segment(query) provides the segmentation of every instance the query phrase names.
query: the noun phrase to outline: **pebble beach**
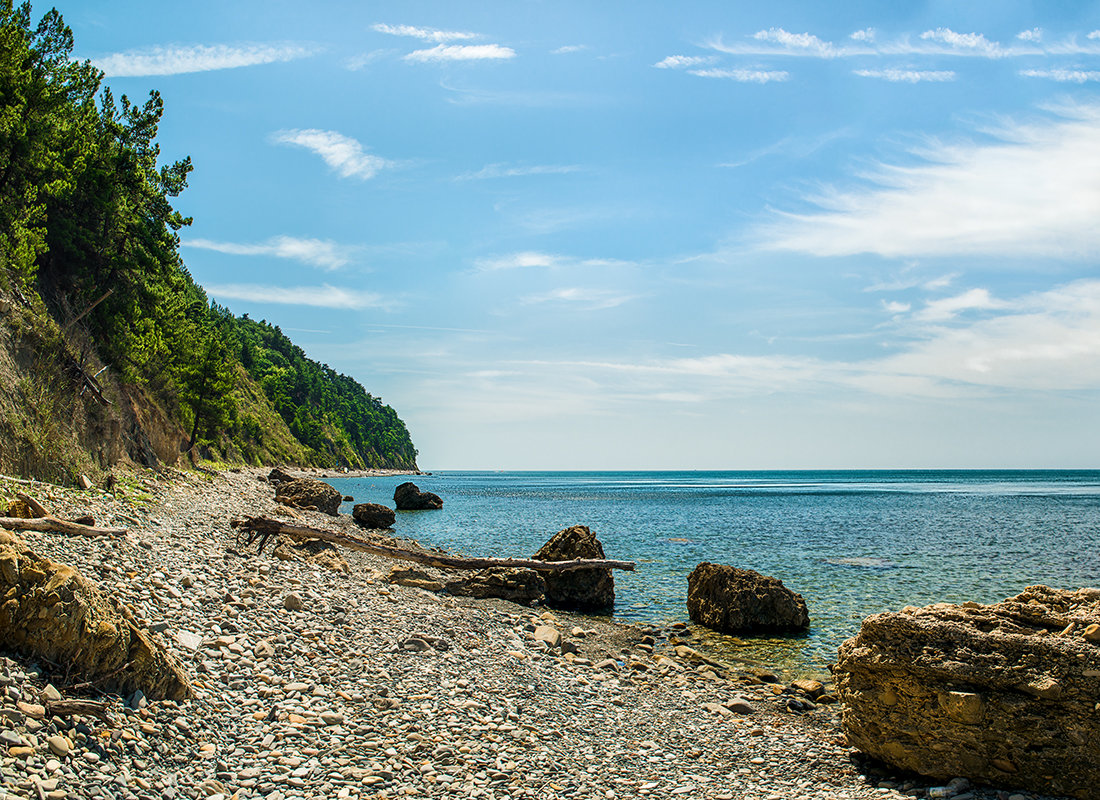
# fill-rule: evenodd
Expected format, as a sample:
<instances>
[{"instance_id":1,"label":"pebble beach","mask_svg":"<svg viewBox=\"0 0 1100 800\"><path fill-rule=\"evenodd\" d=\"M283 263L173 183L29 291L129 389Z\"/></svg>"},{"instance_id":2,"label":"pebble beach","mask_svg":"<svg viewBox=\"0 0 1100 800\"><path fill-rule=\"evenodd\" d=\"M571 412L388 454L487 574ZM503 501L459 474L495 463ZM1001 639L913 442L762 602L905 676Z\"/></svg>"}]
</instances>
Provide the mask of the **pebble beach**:
<instances>
[{"instance_id":1,"label":"pebble beach","mask_svg":"<svg viewBox=\"0 0 1100 800\"><path fill-rule=\"evenodd\" d=\"M122 604L182 662L193 679L196 698L179 702L104 694L62 668L0 648L0 798L186 798L219 800L376 797L567 798L677 797L722 800L860 800L867 798L954 797L958 800L1035 800L1037 795L896 775L867 763L846 744L829 692L713 659L686 624L633 626L503 601L451 597L385 581L394 561L330 547L268 546L262 554L238 541L228 522L237 515L290 515L308 525L356 531L350 518L280 508L260 470L207 472L139 471L120 477L113 493L0 482L6 496L24 490L61 518L92 514L99 525L128 528L125 536L88 538L29 532L17 534L33 551L76 568ZM105 716L45 714L44 701L59 697L106 701Z\"/></svg>"}]
</instances>

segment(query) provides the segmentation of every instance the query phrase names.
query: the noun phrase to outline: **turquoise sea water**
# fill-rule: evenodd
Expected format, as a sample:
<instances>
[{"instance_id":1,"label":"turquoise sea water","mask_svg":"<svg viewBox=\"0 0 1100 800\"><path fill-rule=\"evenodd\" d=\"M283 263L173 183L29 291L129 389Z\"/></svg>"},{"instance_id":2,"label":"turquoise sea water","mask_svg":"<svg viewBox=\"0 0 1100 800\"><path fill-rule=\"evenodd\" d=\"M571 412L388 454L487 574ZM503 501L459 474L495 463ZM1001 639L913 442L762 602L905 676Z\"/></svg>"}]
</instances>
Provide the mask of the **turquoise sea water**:
<instances>
[{"instance_id":1,"label":"turquoise sea water","mask_svg":"<svg viewBox=\"0 0 1100 800\"><path fill-rule=\"evenodd\" d=\"M835 658L837 645L857 632L861 620L870 613L944 601L997 602L1036 582L1063 588L1100 585L1100 471L937 471L693 472L458 472L414 477L418 487L444 497L443 511L398 513L398 535L470 555L528 558L556 531L575 523L590 526L602 542L608 557L638 561L636 573L616 571L615 619L650 622L686 621L686 578L704 560L752 569L777 577L807 600L812 626L807 636L739 640L700 632L724 656L793 672L818 671ZM392 503L393 489L408 477L333 480L329 482L359 502Z\"/></svg>"}]
</instances>

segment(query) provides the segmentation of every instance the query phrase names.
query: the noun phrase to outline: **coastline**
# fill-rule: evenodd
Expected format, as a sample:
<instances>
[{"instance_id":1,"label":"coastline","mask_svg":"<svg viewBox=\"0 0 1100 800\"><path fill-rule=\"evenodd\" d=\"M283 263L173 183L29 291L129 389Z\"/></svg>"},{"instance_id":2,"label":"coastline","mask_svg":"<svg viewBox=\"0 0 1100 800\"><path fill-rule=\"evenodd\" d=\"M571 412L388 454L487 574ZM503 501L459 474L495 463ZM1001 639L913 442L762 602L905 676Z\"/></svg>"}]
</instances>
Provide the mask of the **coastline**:
<instances>
[{"instance_id":1,"label":"coastline","mask_svg":"<svg viewBox=\"0 0 1100 800\"><path fill-rule=\"evenodd\" d=\"M556 797L821 798L897 798L923 795L931 783L863 770L842 738L837 706L813 703L801 692L691 655L682 630L643 627L492 600L456 599L383 581L393 562L360 553L271 546L259 555L238 545L227 520L241 514L279 514L262 470L228 471L213 476L172 470L162 476L146 471L121 477L115 494L35 485L36 498L62 517L91 512L100 524L129 527L126 537L89 540L29 532L18 534L32 549L73 567L130 606L137 621L166 643L195 679L196 699L130 708L111 696L108 723L88 717L37 723L5 695L3 713L34 755L4 758L1 795L34 796L38 784L82 798L94 787L116 797L306 798L375 796ZM65 696L90 696L26 657L0 650L0 681L33 698L51 680ZM573 655L539 644L534 628L552 625L578 650ZM352 526L350 519L295 511L311 525ZM73 752L58 759L47 741L58 734L70 738ZM996 790L974 790L973 798L998 798Z\"/></svg>"}]
</instances>

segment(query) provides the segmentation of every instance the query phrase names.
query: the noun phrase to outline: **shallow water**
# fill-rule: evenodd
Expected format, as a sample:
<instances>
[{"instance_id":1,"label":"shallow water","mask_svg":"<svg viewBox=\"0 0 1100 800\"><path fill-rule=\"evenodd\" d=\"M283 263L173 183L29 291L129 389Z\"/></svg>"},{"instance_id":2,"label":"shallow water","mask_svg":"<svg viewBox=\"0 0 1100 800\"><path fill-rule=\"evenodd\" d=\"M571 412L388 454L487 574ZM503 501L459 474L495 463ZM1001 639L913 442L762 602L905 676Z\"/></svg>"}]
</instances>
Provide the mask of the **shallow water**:
<instances>
[{"instance_id":1,"label":"shallow water","mask_svg":"<svg viewBox=\"0 0 1100 800\"><path fill-rule=\"evenodd\" d=\"M699 562L708 561L752 569L777 577L806 599L811 617L811 631L799 637L737 639L707 635L708 643L730 657L795 672L816 671L835 658L837 645L857 632L861 620L870 613L944 601L997 602L1036 582L1063 588L1100 585L1100 471L843 471L839 472L600 472L442 473L414 478L419 487L445 498L443 511L399 512L395 530L402 536L471 555L529 558L554 532L573 524L589 525L602 542L608 557L638 561L636 573L617 571L615 619L651 622L686 620L686 577ZM359 502L392 503L393 489L409 477L330 479L330 483Z\"/></svg>"}]
</instances>

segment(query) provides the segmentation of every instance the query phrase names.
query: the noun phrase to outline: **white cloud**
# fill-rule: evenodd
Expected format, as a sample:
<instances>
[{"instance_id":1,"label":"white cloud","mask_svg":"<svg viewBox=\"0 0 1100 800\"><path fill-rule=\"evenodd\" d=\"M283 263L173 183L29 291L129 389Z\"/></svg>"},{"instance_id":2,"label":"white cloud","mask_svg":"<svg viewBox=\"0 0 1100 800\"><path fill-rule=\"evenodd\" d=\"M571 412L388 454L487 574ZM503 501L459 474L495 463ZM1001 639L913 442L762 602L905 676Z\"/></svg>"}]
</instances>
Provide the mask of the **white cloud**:
<instances>
[{"instance_id":1,"label":"white cloud","mask_svg":"<svg viewBox=\"0 0 1100 800\"><path fill-rule=\"evenodd\" d=\"M430 62L484 60L497 60L514 58L516 54L512 48L496 44L474 45L446 45L440 44L433 48L414 51L404 56L405 60L415 62Z\"/></svg>"},{"instance_id":2,"label":"white cloud","mask_svg":"<svg viewBox=\"0 0 1100 800\"><path fill-rule=\"evenodd\" d=\"M475 172L465 173L457 177L458 180L476 180L498 178L519 177L537 175L570 174L580 171L582 167L575 165L543 165L521 166L509 166L505 164L490 164Z\"/></svg>"},{"instance_id":3,"label":"white cloud","mask_svg":"<svg viewBox=\"0 0 1100 800\"><path fill-rule=\"evenodd\" d=\"M743 83L755 83L764 84L775 81L781 82L789 79L789 73L785 71L771 70L723 69L690 70L689 74L700 77L709 78L727 79Z\"/></svg>"},{"instance_id":4,"label":"white cloud","mask_svg":"<svg viewBox=\"0 0 1100 800\"><path fill-rule=\"evenodd\" d=\"M480 271L493 271L505 269L536 267L549 267L556 266L562 263L561 256L531 251L525 251L495 258L477 260L476 265Z\"/></svg>"},{"instance_id":5,"label":"white cloud","mask_svg":"<svg viewBox=\"0 0 1100 800\"><path fill-rule=\"evenodd\" d=\"M449 31L405 25L391 25L383 23L378 23L372 26L373 31L391 35L416 38L439 43L457 40L466 40L478 38L478 34L469 32L455 31Z\"/></svg>"},{"instance_id":6,"label":"white cloud","mask_svg":"<svg viewBox=\"0 0 1100 800\"><path fill-rule=\"evenodd\" d=\"M1035 42L1041 42L1043 37L1043 29L1039 27L1036 27L1031 29L1022 31L1017 34L1016 38L1022 41Z\"/></svg>"},{"instance_id":7,"label":"white cloud","mask_svg":"<svg viewBox=\"0 0 1100 800\"><path fill-rule=\"evenodd\" d=\"M257 284L215 284L203 286L207 293L220 300L234 299L250 302L309 306L345 310L359 310L367 308L385 308L392 305L378 294L341 288L325 284L318 286L300 286L286 287Z\"/></svg>"},{"instance_id":8,"label":"white cloud","mask_svg":"<svg viewBox=\"0 0 1100 800\"><path fill-rule=\"evenodd\" d=\"M1075 70L1063 69L1041 70L1029 69L1031 70L1020 70L1019 75L1026 77L1044 78L1060 82L1083 83L1093 81L1100 81L1100 71L1092 70Z\"/></svg>"},{"instance_id":9,"label":"white cloud","mask_svg":"<svg viewBox=\"0 0 1100 800\"><path fill-rule=\"evenodd\" d=\"M248 256L265 255L295 260L326 270L335 270L347 265L355 249L339 245L329 240L311 239L302 239L283 235L270 238L266 242L247 244L242 243L220 242L204 239L194 239L183 242L183 246L235 255L244 255Z\"/></svg>"},{"instance_id":10,"label":"white cloud","mask_svg":"<svg viewBox=\"0 0 1100 800\"><path fill-rule=\"evenodd\" d=\"M956 75L955 71L929 71L896 69L874 70L861 69L852 71L857 75L864 77L877 78L892 82L905 82L914 84L920 82L947 82L955 80Z\"/></svg>"},{"instance_id":11,"label":"white cloud","mask_svg":"<svg viewBox=\"0 0 1100 800\"><path fill-rule=\"evenodd\" d=\"M283 44L279 45L198 45L187 47L158 47L112 54L92 59L92 63L109 77L161 76L236 68L271 63L286 62L310 56L315 53L315 49L300 45Z\"/></svg>"},{"instance_id":12,"label":"white cloud","mask_svg":"<svg viewBox=\"0 0 1100 800\"><path fill-rule=\"evenodd\" d=\"M616 307L637 298L636 295L624 294L610 290L571 287L556 289L545 293L526 296L520 301L524 304L537 304L551 302L562 302L583 304L587 310L602 310Z\"/></svg>"},{"instance_id":13,"label":"white cloud","mask_svg":"<svg viewBox=\"0 0 1100 800\"><path fill-rule=\"evenodd\" d=\"M976 54L988 57L999 57L1004 55L1004 51L999 43L988 40L983 34L975 33L959 33L947 28L943 27L923 32L919 37L923 40L932 42L945 46L947 51L955 54L964 53Z\"/></svg>"},{"instance_id":14,"label":"white cloud","mask_svg":"<svg viewBox=\"0 0 1100 800\"><path fill-rule=\"evenodd\" d=\"M897 314L908 312L911 308L911 304L894 301L886 302L888 301L883 301L882 305L885 310L890 313Z\"/></svg>"},{"instance_id":15,"label":"white cloud","mask_svg":"<svg viewBox=\"0 0 1100 800\"><path fill-rule=\"evenodd\" d=\"M992 297L987 289L975 288L955 296L928 301L923 309L915 314L916 318L924 321L937 322L943 322L954 318L962 312L976 310L989 310L1006 308L1007 304Z\"/></svg>"},{"instance_id":16,"label":"white cloud","mask_svg":"<svg viewBox=\"0 0 1100 800\"><path fill-rule=\"evenodd\" d=\"M363 180L373 178L380 170L393 165L388 160L365 152L362 145L356 140L336 132L315 129L285 130L273 134L273 139L276 143L300 146L312 151L318 155L343 178L356 177Z\"/></svg>"},{"instance_id":17,"label":"white cloud","mask_svg":"<svg viewBox=\"0 0 1100 800\"><path fill-rule=\"evenodd\" d=\"M1100 39L1100 30L1091 31L1087 36L1088 39L1093 40Z\"/></svg>"},{"instance_id":18,"label":"white cloud","mask_svg":"<svg viewBox=\"0 0 1100 800\"><path fill-rule=\"evenodd\" d=\"M926 160L915 166L880 166L867 186L846 191L834 189L812 199L823 210L804 214L786 214L758 230L764 248L828 256L873 253L891 257L986 255L1006 257L1092 258L1100 252L1100 148L1100 106L1064 109L1061 117L1005 128L994 143L936 144L919 153Z\"/></svg>"},{"instance_id":19,"label":"white cloud","mask_svg":"<svg viewBox=\"0 0 1100 800\"><path fill-rule=\"evenodd\" d=\"M549 53L557 55L564 54L569 54L583 51L589 48L585 45L565 45L552 50Z\"/></svg>"},{"instance_id":20,"label":"white cloud","mask_svg":"<svg viewBox=\"0 0 1100 800\"><path fill-rule=\"evenodd\" d=\"M855 31L851 33L849 38L855 41L866 42L874 42L877 34L876 28L870 27L864 29Z\"/></svg>"},{"instance_id":21,"label":"white cloud","mask_svg":"<svg viewBox=\"0 0 1100 800\"><path fill-rule=\"evenodd\" d=\"M681 69L694 66L713 63L715 59L709 56L697 56L671 55L652 65L656 68L667 69Z\"/></svg>"},{"instance_id":22,"label":"white cloud","mask_svg":"<svg viewBox=\"0 0 1100 800\"><path fill-rule=\"evenodd\" d=\"M359 54L345 60L344 64L345 68L351 71L357 71L362 69L371 64L395 53L393 49L377 49L369 52Z\"/></svg>"},{"instance_id":23,"label":"white cloud","mask_svg":"<svg viewBox=\"0 0 1100 800\"><path fill-rule=\"evenodd\" d=\"M759 31L752 36L757 41L777 44L791 54L803 54L829 58L836 56L836 49L832 43L821 40L817 36L807 33L793 33L781 28L772 28Z\"/></svg>"}]
</instances>

